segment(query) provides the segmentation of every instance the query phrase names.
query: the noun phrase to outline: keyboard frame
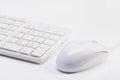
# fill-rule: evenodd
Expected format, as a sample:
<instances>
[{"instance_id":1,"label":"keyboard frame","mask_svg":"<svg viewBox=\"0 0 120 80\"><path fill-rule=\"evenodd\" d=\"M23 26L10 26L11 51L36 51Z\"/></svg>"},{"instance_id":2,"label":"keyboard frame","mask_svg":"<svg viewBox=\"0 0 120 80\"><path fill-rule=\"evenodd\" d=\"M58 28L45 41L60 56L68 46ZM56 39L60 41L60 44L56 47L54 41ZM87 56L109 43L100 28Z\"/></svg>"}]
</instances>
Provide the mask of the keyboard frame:
<instances>
[{"instance_id":1,"label":"keyboard frame","mask_svg":"<svg viewBox=\"0 0 120 80\"><path fill-rule=\"evenodd\" d=\"M6 49L7 50L0 48L0 55L1 55L14 58L16 59L23 60L29 62L37 63L38 64L43 63L47 58L48 60L48 57L54 53L56 52L54 51L57 51L61 46L65 44L65 43L68 39L66 35L65 34L62 38L61 36L61 39L57 41L54 45L55 46L53 46L46 52L45 53L45 54L40 57L35 57L28 55L22 54L18 52L11 51ZM8 18L17 20L21 20L25 22L27 22L27 24L31 25L31 23L34 24L36 24L31 22L32 21L27 21L25 20L12 17L8 17ZM51 28L55 29L54 28L54 27L51 26ZM56 30L58 28L57 26ZM38 23L37 25L39 25ZM47 24L46 26L48 26Z\"/></svg>"}]
</instances>

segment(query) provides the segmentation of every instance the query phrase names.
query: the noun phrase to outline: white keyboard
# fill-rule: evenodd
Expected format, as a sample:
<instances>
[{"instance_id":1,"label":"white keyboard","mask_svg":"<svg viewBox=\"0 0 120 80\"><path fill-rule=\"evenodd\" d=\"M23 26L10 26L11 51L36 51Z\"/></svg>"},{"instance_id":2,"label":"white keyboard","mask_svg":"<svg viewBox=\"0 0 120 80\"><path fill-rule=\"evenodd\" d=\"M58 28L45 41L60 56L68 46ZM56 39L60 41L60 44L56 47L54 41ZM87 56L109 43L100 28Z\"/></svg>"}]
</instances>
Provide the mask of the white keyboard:
<instances>
[{"instance_id":1,"label":"white keyboard","mask_svg":"<svg viewBox=\"0 0 120 80\"><path fill-rule=\"evenodd\" d=\"M49 56L66 41L65 33L63 32L48 26L44 24L36 25L30 25L32 24L24 20L10 17L2 16L0 16L0 54L3 55L15 58L32 62L37 63L41 63Z\"/></svg>"}]
</instances>

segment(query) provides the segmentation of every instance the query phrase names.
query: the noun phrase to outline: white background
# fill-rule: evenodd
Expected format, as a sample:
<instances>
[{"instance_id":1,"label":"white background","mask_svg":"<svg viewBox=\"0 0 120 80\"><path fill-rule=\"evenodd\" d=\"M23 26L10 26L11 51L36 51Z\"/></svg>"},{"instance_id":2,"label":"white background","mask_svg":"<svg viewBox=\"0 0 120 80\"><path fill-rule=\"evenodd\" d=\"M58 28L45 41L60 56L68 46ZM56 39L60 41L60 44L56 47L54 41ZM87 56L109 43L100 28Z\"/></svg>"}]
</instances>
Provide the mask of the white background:
<instances>
[{"instance_id":1,"label":"white background","mask_svg":"<svg viewBox=\"0 0 120 80\"><path fill-rule=\"evenodd\" d=\"M15 16L16 17L45 23L50 24L52 24L72 30L72 31L69 36L70 40L77 40L75 39L84 40L96 40L105 45L109 47L115 44L120 43L120 1L118 0L0 0L0 14L11 16ZM59 72L56 68L55 60L56 60L57 53L51 57L48 61L41 65L38 65L17 60L1 56L0 57L0 80L114 80L120 80L120 51L120 47L112 52L108 61L107 61L103 64L94 68L87 70L83 72L72 74L66 74Z\"/></svg>"}]
</instances>

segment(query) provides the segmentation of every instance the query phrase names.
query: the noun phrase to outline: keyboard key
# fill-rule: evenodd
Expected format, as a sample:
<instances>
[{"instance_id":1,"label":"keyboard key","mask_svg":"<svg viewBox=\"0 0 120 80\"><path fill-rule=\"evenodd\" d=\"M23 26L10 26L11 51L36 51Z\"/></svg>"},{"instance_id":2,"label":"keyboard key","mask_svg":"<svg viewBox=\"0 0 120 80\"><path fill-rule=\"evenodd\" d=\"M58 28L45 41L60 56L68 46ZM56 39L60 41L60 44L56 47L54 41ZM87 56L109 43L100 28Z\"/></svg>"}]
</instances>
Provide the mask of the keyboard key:
<instances>
[{"instance_id":1,"label":"keyboard key","mask_svg":"<svg viewBox=\"0 0 120 80\"><path fill-rule=\"evenodd\" d=\"M55 41L47 39L44 43L50 45L52 45L56 42Z\"/></svg>"},{"instance_id":2,"label":"keyboard key","mask_svg":"<svg viewBox=\"0 0 120 80\"><path fill-rule=\"evenodd\" d=\"M13 43L10 43L6 42L3 48L6 49L14 51L19 51L23 46L18 45Z\"/></svg>"},{"instance_id":3,"label":"keyboard key","mask_svg":"<svg viewBox=\"0 0 120 80\"><path fill-rule=\"evenodd\" d=\"M25 46L29 41L21 39L18 41L17 40L17 44L19 44Z\"/></svg>"},{"instance_id":4,"label":"keyboard key","mask_svg":"<svg viewBox=\"0 0 120 80\"><path fill-rule=\"evenodd\" d=\"M49 33L45 33L43 36L43 37L47 38L51 35Z\"/></svg>"},{"instance_id":5,"label":"keyboard key","mask_svg":"<svg viewBox=\"0 0 120 80\"><path fill-rule=\"evenodd\" d=\"M12 43L16 43L19 39L14 37L12 37L8 40L7 41Z\"/></svg>"},{"instance_id":6,"label":"keyboard key","mask_svg":"<svg viewBox=\"0 0 120 80\"><path fill-rule=\"evenodd\" d=\"M4 40L6 37L5 35L0 35L0 41Z\"/></svg>"},{"instance_id":7,"label":"keyboard key","mask_svg":"<svg viewBox=\"0 0 120 80\"><path fill-rule=\"evenodd\" d=\"M25 33L31 32L30 31L30 29L24 28L20 30L20 32Z\"/></svg>"},{"instance_id":8,"label":"keyboard key","mask_svg":"<svg viewBox=\"0 0 120 80\"><path fill-rule=\"evenodd\" d=\"M48 45L44 44L40 44L39 48L40 47L45 49L49 49L51 47Z\"/></svg>"},{"instance_id":9,"label":"keyboard key","mask_svg":"<svg viewBox=\"0 0 120 80\"><path fill-rule=\"evenodd\" d=\"M0 48L3 48L4 43L1 41L0 42Z\"/></svg>"},{"instance_id":10,"label":"keyboard key","mask_svg":"<svg viewBox=\"0 0 120 80\"><path fill-rule=\"evenodd\" d=\"M41 32L33 30L32 30L28 33L35 36L36 36Z\"/></svg>"},{"instance_id":11,"label":"keyboard key","mask_svg":"<svg viewBox=\"0 0 120 80\"><path fill-rule=\"evenodd\" d=\"M35 37L34 36L26 34L26 35L23 36L23 39L30 40L31 40Z\"/></svg>"},{"instance_id":12,"label":"keyboard key","mask_svg":"<svg viewBox=\"0 0 120 80\"><path fill-rule=\"evenodd\" d=\"M6 29L7 24L0 23L0 28L4 29L5 27Z\"/></svg>"},{"instance_id":13,"label":"keyboard key","mask_svg":"<svg viewBox=\"0 0 120 80\"><path fill-rule=\"evenodd\" d=\"M0 31L4 30L0 28Z\"/></svg>"},{"instance_id":14,"label":"keyboard key","mask_svg":"<svg viewBox=\"0 0 120 80\"><path fill-rule=\"evenodd\" d=\"M18 29L19 27L12 25L7 26L7 29L10 30L14 31Z\"/></svg>"},{"instance_id":15,"label":"keyboard key","mask_svg":"<svg viewBox=\"0 0 120 80\"><path fill-rule=\"evenodd\" d=\"M28 54L27 55L31 53L33 50L32 48L27 47L23 47L20 52L24 54Z\"/></svg>"},{"instance_id":16,"label":"keyboard key","mask_svg":"<svg viewBox=\"0 0 120 80\"><path fill-rule=\"evenodd\" d=\"M2 34L8 36L13 32L9 30L5 30L5 29L1 31L0 34Z\"/></svg>"},{"instance_id":17,"label":"keyboard key","mask_svg":"<svg viewBox=\"0 0 120 80\"><path fill-rule=\"evenodd\" d=\"M34 42L30 42L26 45L29 47L35 48L40 44L35 42Z\"/></svg>"},{"instance_id":18,"label":"keyboard key","mask_svg":"<svg viewBox=\"0 0 120 80\"><path fill-rule=\"evenodd\" d=\"M39 35L41 38L44 34L44 32L40 32Z\"/></svg>"},{"instance_id":19,"label":"keyboard key","mask_svg":"<svg viewBox=\"0 0 120 80\"><path fill-rule=\"evenodd\" d=\"M35 37L33 41L41 43L46 39L39 37Z\"/></svg>"},{"instance_id":20,"label":"keyboard key","mask_svg":"<svg viewBox=\"0 0 120 80\"><path fill-rule=\"evenodd\" d=\"M15 21L11 24L14 25L19 26L22 27L20 26L25 26L25 23L20 21Z\"/></svg>"},{"instance_id":21,"label":"keyboard key","mask_svg":"<svg viewBox=\"0 0 120 80\"><path fill-rule=\"evenodd\" d=\"M38 47L40 48L35 49L32 53L31 55L37 57L39 57L43 55L46 51L47 50L42 48Z\"/></svg>"},{"instance_id":22,"label":"keyboard key","mask_svg":"<svg viewBox=\"0 0 120 80\"><path fill-rule=\"evenodd\" d=\"M14 36L18 38L21 38L25 35L23 33L17 32Z\"/></svg>"}]
</instances>

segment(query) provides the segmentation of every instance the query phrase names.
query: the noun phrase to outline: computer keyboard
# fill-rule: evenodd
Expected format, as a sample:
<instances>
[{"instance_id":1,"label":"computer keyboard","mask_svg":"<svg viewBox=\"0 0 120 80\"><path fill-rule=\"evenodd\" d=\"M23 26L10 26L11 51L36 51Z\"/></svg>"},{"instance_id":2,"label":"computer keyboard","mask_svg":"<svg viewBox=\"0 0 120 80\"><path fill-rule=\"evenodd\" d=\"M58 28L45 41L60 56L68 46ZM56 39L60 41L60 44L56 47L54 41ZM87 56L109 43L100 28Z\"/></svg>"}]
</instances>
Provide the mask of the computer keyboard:
<instances>
[{"instance_id":1,"label":"computer keyboard","mask_svg":"<svg viewBox=\"0 0 120 80\"><path fill-rule=\"evenodd\" d=\"M62 45L66 41L66 37L64 32L62 30L56 29L53 27L43 24L35 25L28 21L16 18L8 17L4 16L0 16L0 54L3 55L15 58L32 62L37 63L42 63L44 61Z\"/></svg>"}]
</instances>

